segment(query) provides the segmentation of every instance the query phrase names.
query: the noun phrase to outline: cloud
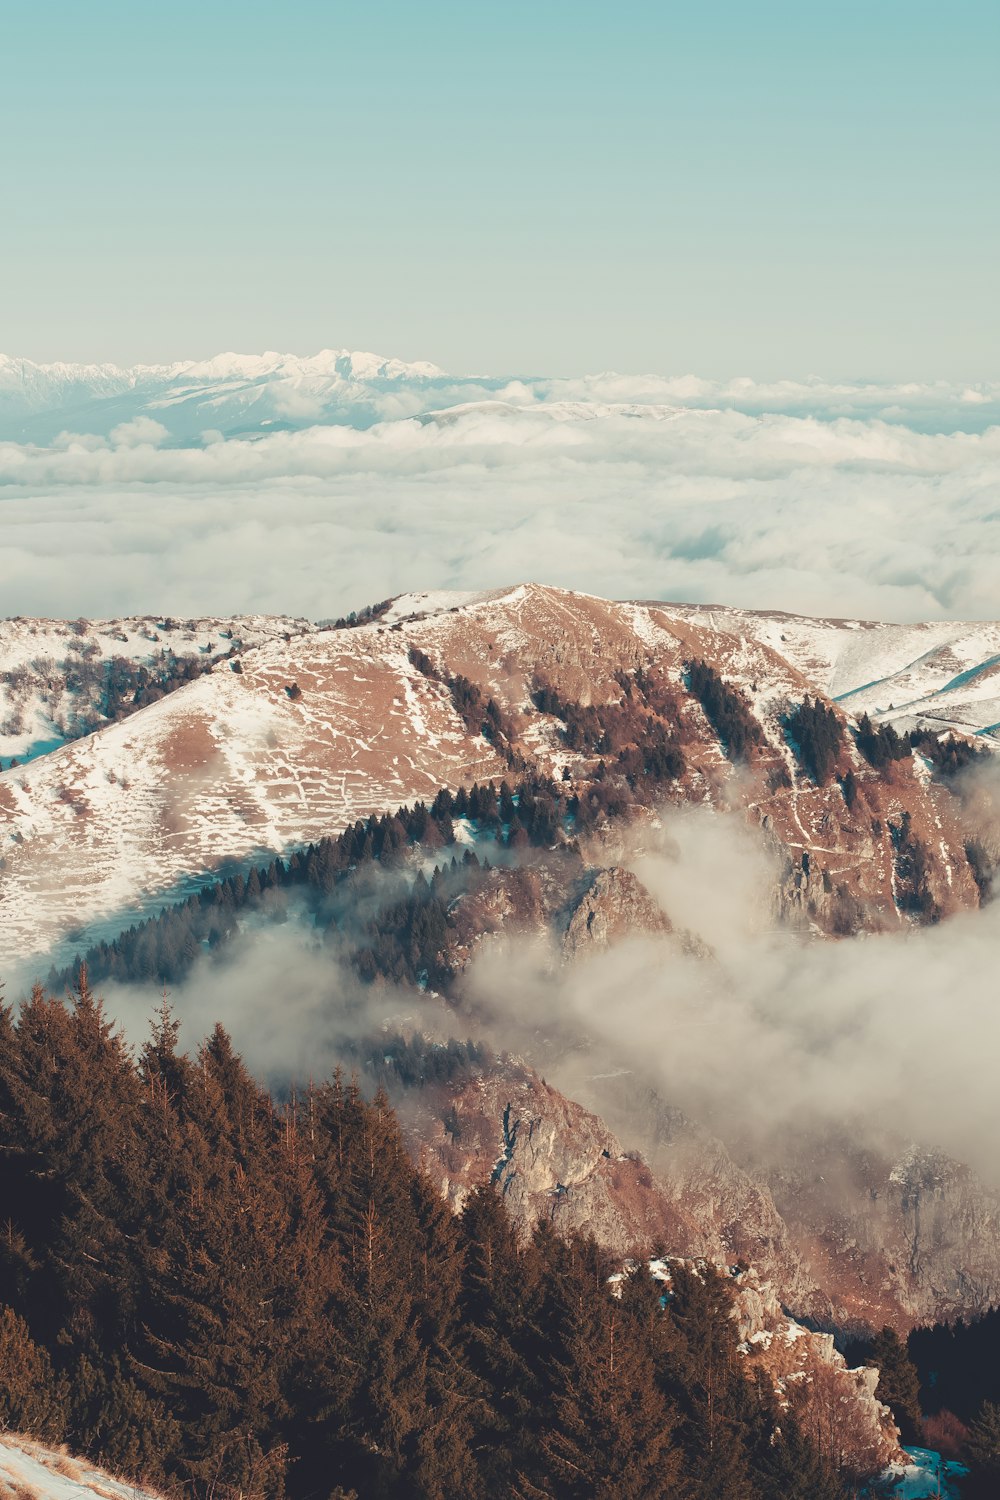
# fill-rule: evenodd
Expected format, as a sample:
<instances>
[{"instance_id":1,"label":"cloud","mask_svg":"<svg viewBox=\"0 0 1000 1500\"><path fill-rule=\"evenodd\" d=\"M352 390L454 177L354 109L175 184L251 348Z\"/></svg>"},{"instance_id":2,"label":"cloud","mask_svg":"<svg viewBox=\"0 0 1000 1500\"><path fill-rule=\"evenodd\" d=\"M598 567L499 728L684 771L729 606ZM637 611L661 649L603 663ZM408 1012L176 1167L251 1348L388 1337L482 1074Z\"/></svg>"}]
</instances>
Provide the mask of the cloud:
<instances>
[{"instance_id":1,"label":"cloud","mask_svg":"<svg viewBox=\"0 0 1000 1500\"><path fill-rule=\"evenodd\" d=\"M437 1020L431 1004L406 991L366 989L328 947L324 947L314 929L294 916L283 922L263 922L244 936L238 949L221 960L202 960L185 983L168 990L167 999L181 1027L180 1046L192 1053L218 1022L232 1035L251 1072L280 1088L291 1080L304 1084L311 1078L323 1080L344 1060L351 1040L370 1037L382 1027L393 1030L421 1023L432 1029ZM153 986L101 985L108 1015L123 1028L134 1046L143 1045L160 998Z\"/></svg>"},{"instance_id":2,"label":"cloud","mask_svg":"<svg viewBox=\"0 0 1000 1500\"><path fill-rule=\"evenodd\" d=\"M11 613L104 616L158 609L182 614L267 611L329 617L398 592L440 587L486 588L529 578L615 597L643 597L900 620L991 617L996 614L995 557L1000 546L1000 425L965 430L955 412L1000 413L997 391L942 387L839 387L786 382L771 386L606 375L575 381L448 382L412 379L359 386L334 411L304 376L266 393L241 388L239 412L274 410L278 422L253 436L225 437L230 386L184 418L197 424L189 441L176 438L176 408L158 397L157 421L142 411L104 436L63 432L49 445L0 441L0 559ZM280 419L296 412L311 421L320 409L328 423L287 431ZM428 414L430 399L462 398Z\"/></svg>"},{"instance_id":3,"label":"cloud","mask_svg":"<svg viewBox=\"0 0 1000 1500\"><path fill-rule=\"evenodd\" d=\"M675 923L712 948L711 960L685 955L674 943L638 936L569 969L544 945L515 943L484 951L469 977L467 1000L499 1044L533 1053L550 1079L570 1093L593 1093L592 1075L623 1067L732 1144L758 1142L764 1153L797 1129L848 1131L859 1141L890 1136L949 1151L999 1186L1000 1111L996 1101L995 1059L1000 1039L992 979L1000 950L1000 903L936 927L836 942L811 939L778 926L768 896L774 879L770 856L740 818L691 809L667 815L659 842L635 859L632 866ZM1000 789L993 769L993 806L1000 806Z\"/></svg>"},{"instance_id":4,"label":"cloud","mask_svg":"<svg viewBox=\"0 0 1000 1500\"><path fill-rule=\"evenodd\" d=\"M992 616L996 610L994 561L1000 532L997 455L972 438L884 440L878 433L836 434L822 448L800 432L747 432L745 418L697 416L690 427L617 421L570 423L524 435L474 419L451 434L410 424L364 434L326 429L182 452L139 448L0 451L1 551L10 611L28 614L109 615L160 608L183 613L261 610L327 616L409 588L498 586L527 577L617 597L669 598L900 619Z\"/></svg>"},{"instance_id":5,"label":"cloud","mask_svg":"<svg viewBox=\"0 0 1000 1500\"><path fill-rule=\"evenodd\" d=\"M144 446L158 447L169 435L169 430L161 423L146 416L139 416L115 426L110 433L111 442L117 448L128 448Z\"/></svg>"},{"instance_id":6,"label":"cloud","mask_svg":"<svg viewBox=\"0 0 1000 1500\"><path fill-rule=\"evenodd\" d=\"M627 860L679 931L698 937L701 951L640 932L585 960L565 964L557 938L513 936L481 947L451 1009L440 998L390 986L361 986L344 957L402 877L373 870L351 906L337 908L339 947L331 946L307 920L261 921L223 958L204 958L170 997L190 1049L221 1020L254 1070L276 1084L326 1075L345 1055L345 1042L410 1027L432 1037L475 1036L525 1057L566 1093L602 1110L609 1105L595 1079L625 1070L635 1076L634 1099L643 1100L647 1086L741 1151L758 1151L764 1160L800 1131L847 1133L859 1144L899 1146L907 1141L949 1152L999 1187L1000 1113L996 1100L995 1060L1000 1041L993 982L1000 945L1000 902L935 927L829 942L780 925L772 898L778 870L773 849L737 814L673 808ZM106 991L108 1009L140 1043L157 1000L154 988L110 985ZM1000 772L987 766L970 783L985 837L1000 849ZM616 1128L640 1145L643 1121L625 1116L616 1097Z\"/></svg>"}]
</instances>

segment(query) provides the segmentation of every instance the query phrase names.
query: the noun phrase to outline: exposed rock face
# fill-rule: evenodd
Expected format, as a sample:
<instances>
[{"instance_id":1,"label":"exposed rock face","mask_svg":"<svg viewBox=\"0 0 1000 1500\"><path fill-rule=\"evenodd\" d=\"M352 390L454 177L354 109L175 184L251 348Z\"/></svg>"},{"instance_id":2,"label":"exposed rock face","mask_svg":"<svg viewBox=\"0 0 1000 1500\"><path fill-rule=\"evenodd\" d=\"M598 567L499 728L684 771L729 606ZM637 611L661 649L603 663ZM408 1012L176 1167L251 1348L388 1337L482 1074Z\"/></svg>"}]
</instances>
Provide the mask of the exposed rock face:
<instances>
[{"instance_id":1,"label":"exposed rock face","mask_svg":"<svg viewBox=\"0 0 1000 1500\"><path fill-rule=\"evenodd\" d=\"M459 1209L470 1190L490 1177L498 1186L515 1222L525 1236L541 1217L565 1231L587 1232L623 1257L646 1256L653 1247L679 1256L704 1258L723 1269L752 1258L753 1266L736 1273L734 1313L745 1358L766 1372L781 1400L793 1408L828 1453L835 1436L837 1462L850 1473L871 1474L902 1457L891 1414L876 1398L877 1370L848 1370L830 1335L809 1331L788 1317L770 1274L807 1292L803 1273L766 1191L754 1185L730 1160L722 1147L677 1120L677 1139L699 1147L677 1154L672 1176L654 1175L638 1153L626 1152L601 1120L519 1065L510 1065L455 1092L423 1097L413 1127L420 1158L454 1208Z\"/></svg>"},{"instance_id":2,"label":"exposed rock face","mask_svg":"<svg viewBox=\"0 0 1000 1500\"><path fill-rule=\"evenodd\" d=\"M567 886L580 877L580 861L565 852L557 864L542 856L522 865L494 868L474 893L462 895L451 907L452 934L447 949L448 963L457 972L465 969L480 946L494 938L512 934L542 935L547 932L566 896Z\"/></svg>"},{"instance_id":3,"label":"exposed rock face","mask_svg":"<svg viewBox=\"0 0 1000 1500\"><path fill-rule=\"evenodd\" d=\"M766 1372L782 1403L793 1409L820 1449L831 1456L841 1469L863 1477L903 1459L898 1432L889 1409L877 1399L878 1369L865 1367L849 1370L831 1335L810 1331L787 1316L772 1287L751 1270L738 1274L735 1310L744 1355L751 1364Z\"/></svg>"},{"instance_id":4,"label":"exposed rock face","mask_svg":"<svg viewBox=\"0 0 1000 1500\"><path fill-rule=\"evenodd\" d=\"M801 1141L794 1157L787 1151L782 1165L767 1169L766 1182L809 1277L828 1291L836 1320L841 1326L891 1324L903 1332L916 1323L981 1313L1000 1301L1000 1194L985 1187L970 1169L943 1154L910 1147L895 1157L841 1138L833 1142Z\"/></svg>"},{"instance_id":5,"label":"exposed rock face","mask_svg":"<svg viewBox=\"0 0 1000 1500\"><path fill-rule=\"evenodd\" d=\"M638 1152L626 1149L599 1116L567 1097L522 1064L509 1064L457 1090L424 1091L411 1122L412 1147L449 1202L458 1210L470 1190L488 1179L497 1182L517 1226L527 1236L541 1217L563 1230L590 1233L620 1256L645 1255L656 1249L673 1254L708 1257L726 1265L741 1260L752 1263L804 1312L822 1316L830 1312L824 1298L806 1275L767 1189L739 1168L718 1141L672 1110L669 1143L663 1141L654 1170Z\"/></svg>"},{"instance_id":6,"label":"exposed rock face","mask_svg":"<svg viewBox=\"0 0 1000 1500\"><path fill-rule=\"evenodd\" d=\"M645 1253L649 1246L677 1246L686 1254L708 1254L715 1246L680 1200L666 1194L638 1153L628 1153L599 1118L553 1088L528 1069L514 1063L456 1091L426 1092L411 1126L413 1149L456 1211L473 1188L490 1179L496 1183L517 1226L526 1237L540 1218L550 1220L562 1230L589 1233L622 1256Z\"/></svg>"},{"instance_id":7,"label":"exposed rock face","mask_svg":"<svg viewBox=\"0 0 1000 1500\"><path fill-rule=\"evenodd\" d=\"M574 959L604 948L630 933L665 933L673 931L669 920L643 885L632 872L616 867L598 872L571 915L563 941L563 950L567 958Z\"/></svg>"},{"instance_id":8,"label":"exposed rock face","mask_svg":"<svg viewBox=\"0 0 1000 1500\"><path fill-rule=\"evenodd\" d=\"M647 1156L628 1148L595 1111L569 1098L522 1063L508 1063L460 1089L427 1090L418 1096L411 1117L411 1147L456 1210L473 1187L491 1178L498 1183L514 1220L526 1236L541 1217L563 1229L590 1233L621 1257L666 1253L750 1265L795 1316L842 1330L866 1330L890 1324L900 1331L944 1316L973 1315L1000 1301L1000 1196L986 1189L968 1169L941 1155L910 1151L894 1159L840 1140L820 1143L805 1137L765 1172L739 1163L719 1139L649 1093L644 1095L631 1074L598 1082L593 1097L617 1119L625 1119L621 1101L630 1094L632 1124L646 1144Z\"/></svg>"}]
</instances>

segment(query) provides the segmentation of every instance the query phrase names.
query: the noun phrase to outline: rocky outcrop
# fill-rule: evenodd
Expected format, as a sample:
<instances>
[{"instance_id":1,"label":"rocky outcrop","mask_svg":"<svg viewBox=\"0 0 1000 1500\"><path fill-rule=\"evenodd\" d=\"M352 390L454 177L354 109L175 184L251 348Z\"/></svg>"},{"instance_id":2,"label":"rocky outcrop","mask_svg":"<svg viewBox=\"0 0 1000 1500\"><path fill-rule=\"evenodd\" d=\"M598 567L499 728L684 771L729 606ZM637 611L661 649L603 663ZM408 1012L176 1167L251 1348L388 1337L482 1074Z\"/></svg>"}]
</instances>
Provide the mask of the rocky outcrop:
<instances>
[{"instance_id":1,"label":"rocky outcrop","mask_svg":"<svg viewBox=\"0 0 1000 1500\"><path fill-rule=\"evenodd\" d=\"M678 1195L666 1193L638 1152L628 1152L600 1118L570 1099L521 1064L510 1064L455 1091L425 1091L411 1121L412 1148L449 1203L458 1211L473 1188L489 1180L497 1184L517 1227L527 1237L540 1218L552 1221L562 1232L583 1231L623 1256L646 1253L650 1245L691 1254L712 1254L718 1247L714 1237L703 1232Z\"/></svg>"},{"instance_id":2,"label":"rocky outcrop","mask_svg":"<svg viewBox=\"0 0 1000 1500\"><path fill-rule=\"evenodd\" d=\"M460 1209L469 1191L489 1179L496 1183L519 1230L527 1237L540 1218L552 1221L562 1232L585 1232L622 1257L658 1252L704 1257L726 1264L751 1263L806 1315L828 1319L830 1304L806 1273L766 1187L737 1166L722 1144L676 1111L665 1111L653 1163L633 1148L628 1150L597 1114L559 1091L522 1063L508 1063L458 1089L424 1089L410 1115L411 1147L453 1208Z\"/></svg>"},{"instance_id":3,"label":"rocky outcrop","mask_svg":"<svg viewBox=\"0 0 1000 1500\"><path fill-rule=\"evenodd\" d=\"M863 1480L905 1459L891 1410L876 1398L880 1371L873 1367L849 1368L828 1334L809 1329L789 1316L772 1286L752 1268L683 1257L659 1257L648 1261L650 1275L663 1286L667 1303L679 1264L700 1277L717 1272L727 1279L732 1295L731 1318L735 1321L740 1351L751 1375L771 1384L781 1411L792 1411L818 1447L844 1475ZM637 1267L631 1259L610 1280L619 1287Z\"/></svg>"},{"instance_id":4,"label":"rocky outcrop","mask_svg":"<svg viewBox=\"0 0 1000 1500\"><path fill-rule=\"evenodd\" d=\"M497 1183L519 1230L527 1236L539 1218L552 1221L562 1232L588 1232L621 1257L659 1252L750 1265L794 1316L845 1332L864 1332L889 1324L901 1331L948 1316L973 1316L1000 1301L1000 1200L966 1167L941 1154L911 1149L895 1156L862 1148L844 1137L820 1141L804 1136L786 1144L778 1166L742 1162L716 1136L638 1086L633 1074L579 1080L586 1103L570 1098L523 1063L509 1061L459 1088L426 1088L408 1102L411 1148L456 1210L472 1188L490 1179ZM610 1129L604 1115L626 1128L627 1137Z\"/></svg>"},{"instance_id":5,"label":"rocky outcrop","mask_svg":"<svg viewBox=\"0 0 1000 1500\"><path fill-rule=\"evenodd\" d=\"M889 1409L877 1399L879 1372L874 1367L848 1368L831 1335L807 1329L787 1315L773 1288L752 1269L737 1274L734 1310L744 1355L750 1365L764 1372L773 1385L782 1407L793 1410L820 1450L832 1458L839 1470L859 1476L867 1476L904 1459L898 1432Z\"/></svg>"},{"instance_id":6,"label":"rocky outcrop","mask_svg":"<svg viewBox=\"0 0 1000 1500\"><path fill-rule=\"evenodd\" d=\"M598 871L571 914L563 940L563 952L567 959L576 959L606 948L630 933L663 934L673 931L669 920L650 894L633 873L618 866Z\"/></svg>"},{"instance_id":7,"label":"rocky outcrop","mask_svg":"<svg viewBox=\"0 0 1000 1500\"><path fill-rule=\"evenodd\" d=\"M945 1154L911 1146L896 1152L866 1147L842 1135L821 1140L804 1137L761 1172L809 1279L825 1288L838 1326L867 1328L889 1323L903 1333L916 1324L981 1313L1000 1302L1000 1195L980 1181L971 1170Z\"/></svg>"}]
</instances>

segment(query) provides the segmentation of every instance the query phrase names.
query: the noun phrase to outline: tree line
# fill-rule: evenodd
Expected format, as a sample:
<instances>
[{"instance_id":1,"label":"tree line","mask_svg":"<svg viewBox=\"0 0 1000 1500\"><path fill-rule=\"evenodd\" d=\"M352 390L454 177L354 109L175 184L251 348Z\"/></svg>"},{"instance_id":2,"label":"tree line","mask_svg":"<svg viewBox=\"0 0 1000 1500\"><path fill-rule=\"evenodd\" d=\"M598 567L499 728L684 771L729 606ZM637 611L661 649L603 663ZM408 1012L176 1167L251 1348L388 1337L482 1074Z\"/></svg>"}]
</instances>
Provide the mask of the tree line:
<instances>
[{"instance_id":1,"label":"tree line","mask_svg":"<svg viewBox=\"0 0 1000 1500\"><path fill-rule=\"evenodd\" d=\"M751 759L764 740L762 727L754 714L745 694L725 681L711 665L700 659L687 662L685 671L688 688L699 702L729 757L734 760Z\"/></svg>"},{"instance_id":2,"label":"tree line","mask_svg":"<svg viewBox=\"0 0 1000 1500\"><path fill-rule=\"evenodd\" d=\"M259 912L279 914L290 899L301 901L309 918L325 931L337 923L330 904L342 911L351 905L352 892L374 868L391 872L404 866L408 851L422 851L441 860L430 881L421 875L406 896L389 890L352 948L352 960L363 978L383 977L416 982L422 970L433 970L426 957L435 932L442 935L449 922L447 907L458 893L473 890L490 863L456 841L455 820L468 820L476 834L507 850L545 849L579 863L574 838L605 818L623 815L629 803L620 785L599 768L594 781L577 789L531 774L515 783L478 783L453 793L444 788L431 800L358 821L338 835L321 839L283 859L206 882L199 891L78 954L67 968L50 970L47 982L53 990L74 983L85 964L94 982L179 983L202 954L220 951L239 937L241 919ZM401 963L401 949L411 956Z\"/></svg>"},{"instance_id":3,"label":"tree line","mask_svg":"<svg viewBox=\"0 0 1000 1500\"><path fill-rule=\"evenodd\" d=\"M565 746L581 755L601 757L596 771L601 779L612 773L623 777L631 792L643 798L659 795L660 784L679 780L685 774L684 735L676 695L664 672L640 667L629 673L619 670L614 676L622 695L619 700L601 704L585 704L565 698L554 686L537 673L533 681L531 695L534 708L561 721L560 736Z\"/></svg>"}]
</instances>

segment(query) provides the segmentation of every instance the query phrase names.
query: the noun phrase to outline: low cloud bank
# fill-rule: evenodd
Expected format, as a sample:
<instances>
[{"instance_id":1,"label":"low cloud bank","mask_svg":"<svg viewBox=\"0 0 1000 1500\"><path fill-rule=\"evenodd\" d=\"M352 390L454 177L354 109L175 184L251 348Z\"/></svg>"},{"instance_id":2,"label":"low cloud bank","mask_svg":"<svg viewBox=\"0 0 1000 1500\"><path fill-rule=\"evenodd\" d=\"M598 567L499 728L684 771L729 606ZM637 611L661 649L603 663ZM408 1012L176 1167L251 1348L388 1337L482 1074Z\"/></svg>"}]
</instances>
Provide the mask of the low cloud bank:
<instances>
[{"instance_id":1,"label":"low cloud bank","mask_svg":"<svg viewBox=\"0 0 1000 1500\"><path fill-rule=\"evenodd\" d=\"M180 1046L192 1053L218 1022L229 1032L253 1074L278 1089L290 1082L322 1081L346 1058L350 1067L350 1042L372 1037L381 1028L432 1027L437 1007L410 992L365 988L332 951L323 947L312 928L294 919L281 923L262 923L246 936L232 955L220 961L203 960L184 984L168 988L167 1000L181 1027ZM108 1013L123 1028L133 1046L142 1047L160 999L152 986L111 984L101 987Z\"/></svg>"},{"instance_id":2,"label":"low cloud bank","mask_svg":"<svg viewBox=\"0 0 1000 1500\"><path fill-rule=\"evenodd\" d=\"M394 593L431 588L489 588L529 579L614 597L642 597L903 620L996 616L996 558L1000 546L1000 431L927 433L885 420L645 407L638 413L587 403L478 404L429 419L405 417L363 429L330 425L247 440L212 438L195 447L169 446L163 425L144 415L117 426L107 439L66 435L51 447L0 442L0 559L9 614L106 616L157 609L178 615L264 611L330 617Z\"/></svg>"},{"instance_id":3,"label":"low cloud bank","mask_svg":"<svg viewBox=\"0 0 1000 1500\"><path fill-rule=\"evenodd\" d=\"M779 867L773 849L737 815L692 809L666 814L661 833L629 862L680 933L698 938L698 945L637 934L586 960L565 964L556 941L518 936L485 944L462 982L458 1012L436 997L359 982L340 953L299 920L259 924L224 961L206 959L170 997L184 1025L183 1042L190 1048L221 1020L255 1071L275 1083L324 1076L349 1053L344 1044L388 1030L415 1028L432 1037L475 1037L524 1056L569 1094L601 1105L597 1078L625 1070L635 1075L637 1100L647 1086L731 1143L769 1153L802 1130L845 1131L857 1142L912 1141L949 1152L1000 1187L1000 1124L995 1061L1000 1044L995 978L1000 949L1000 902L935 927L840 941L818 940L780 926L772 899ZM110 987L108 1006L136 1042L144 1036L156 996L152 989ZM995 771L978 772L984 839L1000 848L1000 790ZM344 913L340 938L346 949L361 917ZM643 1122L636 1119L629 1139L640 1142ZM629 1137L629 1122L616 1118L616 1126ZM365 898L378 905L377 882Z\"/></svg>"},{"instance_id":4,"label":"low cloud bank","mask_svg":"<svg viewBox=\"0 0 1000 1500\"><path fill-rule=\"evenodd\" d=\"M571 1092L591 1093L593 1075L624 1066L664 1098L733 1143L756 1143L762 1152L798 1130L846 1130L856 1138L909 1140L948 1151L999 1186L1000 1119L995 1064L1000 1038L994 978L1000 951L1000 902L933 928L833 942L784 931L774 918L770 896L776 871L770 853L737 819L694 810L668 818L659 847L634 860L633 868L675 922L711 949L711 959L683 954L676 944L649 938L632 938L574 968L559 968L542 947L516 944L483 955L471 975L470 1001L498 1040L537 1051L552 1079Z\"/></svg>"}]
</instances>

